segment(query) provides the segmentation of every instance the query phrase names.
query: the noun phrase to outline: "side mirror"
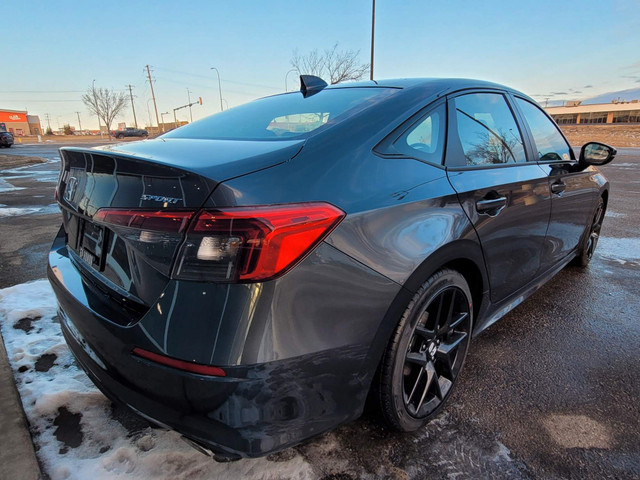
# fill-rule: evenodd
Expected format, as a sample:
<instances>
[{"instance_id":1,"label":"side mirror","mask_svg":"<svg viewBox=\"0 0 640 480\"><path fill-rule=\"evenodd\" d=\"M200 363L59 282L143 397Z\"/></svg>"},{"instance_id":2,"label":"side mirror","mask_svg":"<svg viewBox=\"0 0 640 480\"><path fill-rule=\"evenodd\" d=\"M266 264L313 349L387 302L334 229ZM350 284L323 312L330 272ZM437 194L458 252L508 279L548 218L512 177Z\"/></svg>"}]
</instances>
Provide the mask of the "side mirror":
<instances>
[{"instance_id":1,"label":"side mirror","mask_svg":"<svg viewBox=\"0 0 640 480\"><path fill-rule=\"evenodd\" d=\"M601 166L610 163L614 158L617 152L614 148L605 144L597 142L590 142L582 146L579 159L580 164L585 165L590 165Z\"/></svg>"}]
</instances>

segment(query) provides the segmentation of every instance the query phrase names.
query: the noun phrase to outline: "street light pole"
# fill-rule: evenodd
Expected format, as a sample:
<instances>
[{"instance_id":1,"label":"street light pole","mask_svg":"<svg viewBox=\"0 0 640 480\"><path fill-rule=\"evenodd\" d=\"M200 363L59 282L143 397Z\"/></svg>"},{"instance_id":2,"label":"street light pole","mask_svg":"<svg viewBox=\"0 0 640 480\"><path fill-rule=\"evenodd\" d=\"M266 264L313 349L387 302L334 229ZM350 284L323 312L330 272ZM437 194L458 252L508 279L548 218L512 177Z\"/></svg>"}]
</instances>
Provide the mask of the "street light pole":
<instances>
[{"instance_id":1,"label":"street light pole","mask_svg":"<svg viewBox=\"0 0 640 480\"><path fill-rule=\"evenodd\" d=\"M188 98L189 109L190 117L190 123L194 122L193 121L192 116L192 110L190 96L190 92L189 88L187 88Z\"/></svg>"},{"instance_id":2,"label":"street light pole","mask_svg":"<svg viewBox=\"0 0 640 480\"><path fill-rule=\"evenodd\" d=\"M375 0L372 0L372 14L371 37L371 49L370 72L370 80L373 80L374 76L374 41L375 19Z\"/></svg>"},{"instance_id":3,"label":"street light pole","mask_svg":"<svg viewBox=\"0 0 640 480\"><path fill-rule=\"evenodd\" d=\"M217 75L219 87L220 109L221 111L223 111L223 106L221 88L220 75L218 69L215 67L211 67L212 70L215 70Z\"/></svg>"},{"instance_id":4,"label":"street light pole","mask_svg":"<svg viewBox=\"0 0 640 480\"><path fill-rule=\"evenodd\" d=\"M160 115L162 119L162 131L164 134L165 130L165 125L164 116L165 114L169 114L169 112L163 112L165 113L161 113Z\"/></svg>"},{"instance_id":5,"label":"street light pole","mask_svg":"<svg viewBox=\"0 0 640 480\"><path fill-rule=\"evenodd\" d=\"M288 71L285 76L285 92L288 92L288 88L287 81L288 75L289 73L297 71L296 67Z\"/></svg>"},{"instance_id":6,"label":"street light pole","mask_svg":"<svg viewBox=\"0 0 640 480\"><path fill-rule=\"evenodd\" d=\"M149 126L152 127L153 127L152 117L151 115L149 103L150 101L151 103L152 99L148 99L147 102L147 108L149 120Z\"/></svg>"}]
</instances>

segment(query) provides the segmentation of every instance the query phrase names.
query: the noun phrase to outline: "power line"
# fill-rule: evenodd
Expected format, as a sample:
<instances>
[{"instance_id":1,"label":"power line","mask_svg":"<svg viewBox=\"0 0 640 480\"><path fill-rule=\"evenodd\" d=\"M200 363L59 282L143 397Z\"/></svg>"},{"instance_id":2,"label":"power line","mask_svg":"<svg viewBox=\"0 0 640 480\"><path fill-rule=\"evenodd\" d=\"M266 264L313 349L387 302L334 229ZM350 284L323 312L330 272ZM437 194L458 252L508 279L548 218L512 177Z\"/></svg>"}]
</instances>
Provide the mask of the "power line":
<instances>
[{"instance_id":1,"label":"power line","mask_svg":"<svg viewBox=\"0 0 640 480\"><path fill-rule=\"evenodd\" d=\"M233 80L229 80L225 78L225 84L229 83L234 84L263 88L279 91L281 91L281 88L273 86L260 84L250 83L241 81ZM171 69L156 67L158 70L173 73L191 78L193 77L197 77L209 80L212 78L209 76L200 74L192 73L188 73L177 71Z\"/></svg>"},{"instance_id":2,"label":"power line","mask_svg":"<svg viewBox=\"0 0 640 480\"><path fill-rule=\"evenodd\" d=\"M76 91L78 90L0 90L0 93L35 93L40 94L40 93L44 94L55 93L84 93L84 90Z\"/></svg>"}]
</instances>

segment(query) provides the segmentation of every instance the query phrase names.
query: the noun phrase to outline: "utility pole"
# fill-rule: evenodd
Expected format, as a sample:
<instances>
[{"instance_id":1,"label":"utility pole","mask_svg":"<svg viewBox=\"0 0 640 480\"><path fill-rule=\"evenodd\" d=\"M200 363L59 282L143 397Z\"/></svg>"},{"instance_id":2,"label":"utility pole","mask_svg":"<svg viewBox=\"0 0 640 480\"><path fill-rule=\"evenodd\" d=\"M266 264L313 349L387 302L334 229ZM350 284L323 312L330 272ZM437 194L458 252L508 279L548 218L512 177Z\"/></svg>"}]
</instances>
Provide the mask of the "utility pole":
<instances>
[{"instance_id":1,"label":"utility pole","mask_svg":"<svg viewBox=\"0 0 640 480\"><path fill-rule=\"evenodd\" d=\"M159 122L158 111L154 92L153 88L152 77L151 79L150 69L149 65L146 65L147 73L149 81L152 97L154 105L156 120L157 124L161 123Z\"/></svg>"},{"instance_id":2,"label":"utility pole","mask_svg":"<svg viewBox=\"0 0 640 480\"><path fill-rule=\"evenodd\" d=\"M190 119L190 123L194 122L193 121L192 116L192 110L190 96L190 92L189 88L187 88L188 98L189 107Z\"/></svg>"},{"instance_id":3,"label":"utility pole","mask_svg":"<svg viewBox=\"0 0 640 480\"><path fill-rule=\"evenodd\" d=\"M47 113L45 115L48 127L48 130L51 130L50 121L50 115L51 114Z\"/></svg>"},{"instance_id":4,"label":"utility pole","mask_svg":"<svg viewBox=\"0 0 640 480\"><path fill-rule=\"evenodd\" d=\"M125 86L129 89L131 102L132 110L134 118L134 122L136 130L138 127L137 120L135 110L132 91L133 86L129 84Z\"/></svg>"},{"instance_id":5,"label":"utility pole","mask_svg":"<svg viewBox=\"0 0 640 480\"><path fill-rule=\"evenodd\" d=\"M80 117L79 113L81 112L76 111L77 117L79 125L79 129L82 134L82 129Z\"/></svg>"},{"instance_id":6,"label":"utility pole","mask_svg":"<svg viewBox=\"0 0 640 480\"><path fill-rule=\"evenodd\" d=\"M373 80L374 76L374 41L375 19L375 0L371 0L373 1L372 8L372 15L371 38L371 50L370 71L370 80Z\"/></svg>"}]
</instances>

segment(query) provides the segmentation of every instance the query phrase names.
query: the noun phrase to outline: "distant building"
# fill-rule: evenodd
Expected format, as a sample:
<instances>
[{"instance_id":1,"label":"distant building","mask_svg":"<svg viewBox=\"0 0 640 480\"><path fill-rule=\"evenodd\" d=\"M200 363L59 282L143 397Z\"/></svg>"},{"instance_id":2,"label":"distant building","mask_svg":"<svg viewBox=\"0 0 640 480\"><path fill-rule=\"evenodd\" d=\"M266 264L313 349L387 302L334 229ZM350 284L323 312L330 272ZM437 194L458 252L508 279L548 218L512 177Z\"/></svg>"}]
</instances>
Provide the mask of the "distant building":
<instances>
[{"instance_id":1,"label":"distant building","mask_svg":"<svg viewBox=\"0 0 640 480\"><path fill-rule=\"evenodd\" d=\"M545 109L550 116L559 124L618 124L622 123L629 124L635 124L640 123L640 101L636 100L628 102L619 102L603 104L582 105L581 102L567 102L567 106L549 107Z\"/></svg>"},{"instance_id":2,"label":"distant building","mask_svg":"<svg viewBox=\"0 0 640 480\"><path fill-rule=\"evenodd\" d=\"M0 130L8 131L14 134L14 136L18 136L31 135L27 115L27 111L0 109Z\"/></svg>"},{"instance_id":3,"label":"distant building","mask_svg":"<svg viewBox=\"0 0 640 480\"><path fill-rule=\"evenodd\" d=\"M42 135L43 133L42 128L40 122L39 116L35 115L28 115L27 113L27 121L29 126L30 134L33 135Z\"/></svg>"}]
</instances>

